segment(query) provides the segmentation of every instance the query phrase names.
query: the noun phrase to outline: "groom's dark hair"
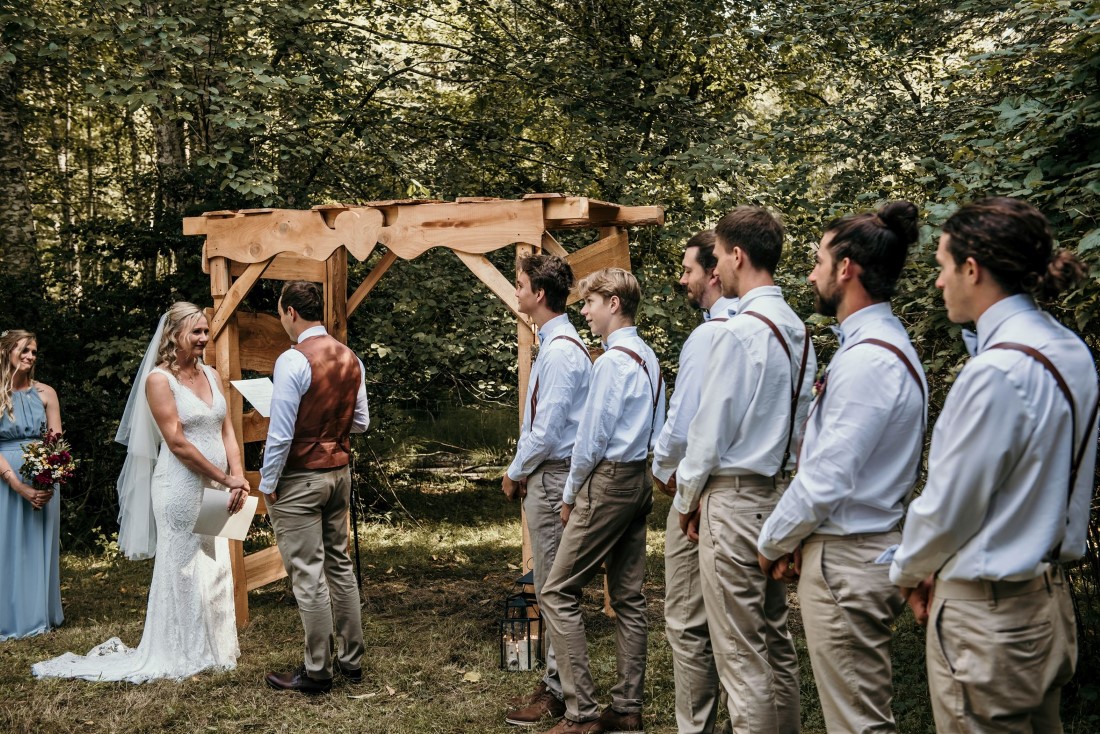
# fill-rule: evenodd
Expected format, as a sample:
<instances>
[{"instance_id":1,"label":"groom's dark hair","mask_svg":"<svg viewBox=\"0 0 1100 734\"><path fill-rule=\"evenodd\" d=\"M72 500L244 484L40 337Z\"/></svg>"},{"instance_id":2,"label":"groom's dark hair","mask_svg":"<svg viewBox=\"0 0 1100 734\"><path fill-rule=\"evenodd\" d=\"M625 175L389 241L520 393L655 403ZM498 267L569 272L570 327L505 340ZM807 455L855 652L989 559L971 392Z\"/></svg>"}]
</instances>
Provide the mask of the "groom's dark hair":
<instances>
[{"instance_id":1,"label":"groom's dark hair","mask_svg":"<svg viewBox=\"0 0 1100 734\"><path fill-rule=\"evenodd\" d=\"M304 281L289 281L284 284L281 292L279 301L281 310L285 311L292 306L300 317L307 321L321 321L323 317L323 297L321 289L315 283Z\"/></svg>"}]
</instances>

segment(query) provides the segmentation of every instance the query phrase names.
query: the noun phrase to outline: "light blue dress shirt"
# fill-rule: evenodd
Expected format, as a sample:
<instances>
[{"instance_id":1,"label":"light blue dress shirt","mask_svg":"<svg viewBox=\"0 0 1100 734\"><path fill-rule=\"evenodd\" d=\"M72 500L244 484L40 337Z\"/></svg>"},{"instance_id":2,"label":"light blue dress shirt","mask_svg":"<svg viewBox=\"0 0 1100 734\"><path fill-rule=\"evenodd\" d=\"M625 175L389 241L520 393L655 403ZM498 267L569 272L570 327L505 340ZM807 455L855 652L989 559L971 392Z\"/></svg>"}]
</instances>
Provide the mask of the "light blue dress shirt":
<instances>
[{"instance_id":1,"label":"light blue dress shirt","mask_svg":"<svg viewBox=\"0 0 1100 734\"><path fill-rule=\"evenodd\" d=\"M274 491L284 470L294 433L298 410L301 400L312 383L312 370L306 357L296 349L288 349L277 358L273 372L273 389L268 434L266 442L259 490L266 495ZM351 433L365 432L369 424L369 412L365 384L365 370L359 358L361 382L357 395ZM328 334L325 327L319 325L303 331L298 338L298 344L311 337Z\"/></svg>"},{"instance_id":2,"label":"light blue dress shirt","mask_svg":"<svg viewBox=\"0 0 1100 734\"><path fill-rule=\"evenodd\" d=\"M1088 348L1074 333L1040 310L1026 294L1000 300L984 312L977 322L977 355L966 364L952 387L934 429L930 450L927 486L908 508L902 542L894 556L890 576L898 586L913 587L933 573L946 580L1031 580L1046 571L1048 554L1061 542L1061 561L1071 561L1084 556L1096 457L1097 425L1086 423L1098 394L1096 367ZM1059 369L1077 404L1077 433L1072 436L1069 404L1050 373L1040 363L1022 352L988 348L999 342L1016 342L1036 348ZM1085 440L1089 444L1067 507L1071 444L1075 451Z\"/></svg>"},{"instance_id":3,"label":"light blue dress shirt","mask_svg":"<svg viewBox=\"0 0 1100 734\"><path fill-rule=\"evenodd\" d=\"M714 319L728 319L736 314L738 298L719 298L705 314L705 321L694 329L685 342L679 358L679 365L673 394L669 403L668 414L654 448L653 476L663 483L667 483L686 453L688 428L698 409L702 392L702 384L714 337L722 327L723 321Z\"/></svg>"},{"instance_id":4,"label":"light blue dress shirt","mask_svg":"<svg viewBox=\"0 0 1100 734\"><path fill-rule=\"evenodd\" d=\"M609 335L605 353L595 362L588 394L571 457L570 471L563 494L564 504L574 504L577 492L600 461L631 462L645 460L665 417L665 395L661 383L659 362L651 348L638 336L636 327L623 327ZM626 347L640 356L646 363L645 369L626 353L613 349L617 346Z\"/></svg>"},{"instance_id":5,"label":"light blue dress shirt","mask_svg":"<svg viewBox=\"0 0 1100 734\"><path fill-rule=\"evenodd\" d=\"M843 535L884 532L896 529L905 512L904 504L916 480L923 447L927 386L921 364L902 323L894 316L888 303L870 305L850 315L841 325L841 346L828 366L827 393L816 397L801 449L797 473L761 531L758 543L761 554L774 560L794 550L809 534ZM900 348L921 379L919 385L900 358L883 346L857 343L873 337Z\"/></svg>"},{"instance_id":6,"label":"light blue dress shirt","mask_svg":"<svg viewBox=\"0 0 1100 734\"><path fill-rule=\"evenodd\" d=\"M701 401L689 428L686 455L677 468L677 493L673 501L678 511L685 514L694 511L709 477L747 475L774 476L779 472L790 429L791 394L797 381L806 332L804 323L784 301L779 286L763 286L751 290L742 297L737 316L724 323L715 338L703 381ZM794 455L811 401L816 364L816 357L811 343L796 408L792 452L788 467L793 467ZM791 354L789 358L768 326L760 320L744 313L751 310L767 316L783 332Z\"/></svg>"},{"instance_id":7,"label":"light blue dress shirt","mask_svg":"<svg viewBox=\"0 0 1100 734\"><path fill-rule=\"evenodd\" d=\"M532 421L530 393L524 409L523 422L515 456L506 473L514 481L525 479L546 460L564 460L571 456L591 379L592 364L586 350L564 337L569 337L584 345L567 315L562 314L546 322L539 332L540 349L528 384L531 392L538 386L537 407Z\"/></svg>"}]
</instances>

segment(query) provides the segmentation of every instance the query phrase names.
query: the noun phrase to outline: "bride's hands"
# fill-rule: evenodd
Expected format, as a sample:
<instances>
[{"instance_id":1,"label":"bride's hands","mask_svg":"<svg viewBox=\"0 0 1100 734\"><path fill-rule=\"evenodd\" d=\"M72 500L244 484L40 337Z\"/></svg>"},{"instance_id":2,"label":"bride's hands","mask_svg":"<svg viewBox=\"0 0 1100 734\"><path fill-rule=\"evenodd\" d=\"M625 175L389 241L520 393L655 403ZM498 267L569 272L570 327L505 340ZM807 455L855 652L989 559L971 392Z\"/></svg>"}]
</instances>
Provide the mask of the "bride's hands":
<instances>
[{"instance_id":1,"label":"bride's hands","mask_svg":"<svg viewBox=\"0 0 1100 734\"><path fill-rule=\"evenodd\" d=\"M245 478L227 474L223 483L230 491L230 498L227 504L227 508L231 514L235 514L243 508L244 503L250 492L250 486Z\"/></svg>"}]
</instances>

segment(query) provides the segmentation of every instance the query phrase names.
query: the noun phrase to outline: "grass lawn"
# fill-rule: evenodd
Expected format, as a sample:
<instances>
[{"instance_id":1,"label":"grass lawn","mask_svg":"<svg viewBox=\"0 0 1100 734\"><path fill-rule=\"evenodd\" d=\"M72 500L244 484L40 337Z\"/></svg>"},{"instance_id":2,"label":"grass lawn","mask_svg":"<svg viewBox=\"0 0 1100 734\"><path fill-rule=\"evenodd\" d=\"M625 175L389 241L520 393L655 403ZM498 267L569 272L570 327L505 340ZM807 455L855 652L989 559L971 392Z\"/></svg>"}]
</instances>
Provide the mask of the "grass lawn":
<instances>
[{"instance_id":1,"label":"grass lawn","mask_svg":"<svg viewBox=\"0 0 1100 734\"><path fill-rule=\"evenodd\" d=\"M530 690L538 681L538 673L500 671L496 624L504 597L520 570L519 507L505 502L496 483L442 478L423 473L394 488L413 519L361 525L365 642L364 683L353 686L339 680L331 695L312 698L269 690L262 681L266 670L286 670L300 662L302 638L298 613L284 602L284 582L251 593L251 625L241 633L239 666L232 672L202 674L182 682L159 682L143 685L33 680L30 664L69 650L81 652L114 635L136 646L144 623L145 596L153 562L131 562L109 555L63 555L62 574L66 621L61 628L39 637L0 644L0 732L363 732L384 734L518 731L502 723L507 699ZM646 731L656 734L675 732L672 661L663 628L663 534L669 499L661 497L650 518L646 591L649 602L650 633L645 712ZM923 668L923 634L907 611L899 622L895 647L896 712L901 732L933 732ZM614 678L613 623L602 614L602 591L597 578L587 593L585 606L594 676L604 704ZM802 657L803 731L824 732L796 607L791 614Z\"/></svg>"}]
</instances>

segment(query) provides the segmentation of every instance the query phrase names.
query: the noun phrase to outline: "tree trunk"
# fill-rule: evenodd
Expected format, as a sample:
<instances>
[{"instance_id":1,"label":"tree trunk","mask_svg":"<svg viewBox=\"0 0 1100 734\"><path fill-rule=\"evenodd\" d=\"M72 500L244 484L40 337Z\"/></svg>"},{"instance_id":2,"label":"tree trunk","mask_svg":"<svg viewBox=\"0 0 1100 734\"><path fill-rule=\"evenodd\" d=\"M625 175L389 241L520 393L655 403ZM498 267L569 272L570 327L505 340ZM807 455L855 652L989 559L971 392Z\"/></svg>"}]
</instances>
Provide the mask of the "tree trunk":
<instances>
[{"instance_id":1,"label":"tree trunk","mask_svg":"<svg viewBox=\"0 0 1100 734\"><path fill-rule=\"evenodd\" d=\"M42 296L41 272L34 226L31 195L27 183L25 149L20 115L19 82L12 64L5 64L0 67L0 282L0 291L8 294L13 298L26 295L28 306ZM16 309L12 315L12 304L10 300L5 303L6 316L17 318L29 316L32 312ZM0 55L7 51L6 46L0 42Z\"/></svg>"}]
</instances>

